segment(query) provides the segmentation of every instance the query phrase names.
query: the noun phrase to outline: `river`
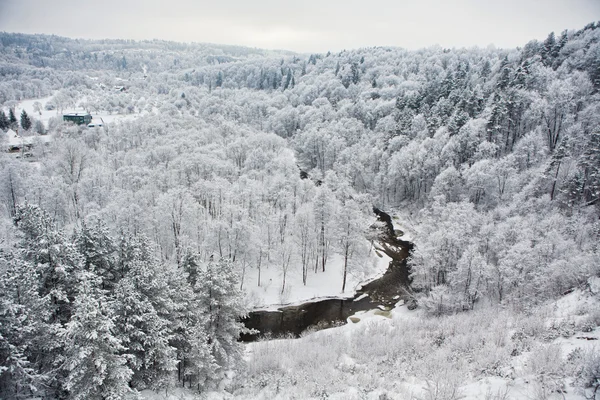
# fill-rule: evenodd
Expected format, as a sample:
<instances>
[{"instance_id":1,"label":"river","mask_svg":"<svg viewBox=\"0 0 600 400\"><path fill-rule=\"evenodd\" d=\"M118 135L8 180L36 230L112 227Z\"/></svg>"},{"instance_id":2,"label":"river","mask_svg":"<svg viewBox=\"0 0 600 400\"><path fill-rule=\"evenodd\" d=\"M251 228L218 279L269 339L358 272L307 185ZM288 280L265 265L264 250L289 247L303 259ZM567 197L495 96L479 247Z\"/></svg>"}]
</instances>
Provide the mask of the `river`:
<instances>
[{"instance_id":1,"label":"river","mask_svg":"<svg viewBox=\"0 0 600 400\"><path fill-rule=\"evenodd\" d=\"M257 310L250 312L248 316L242 320L247 328L258 330L258 334L245 334L241 336L241 341L250 342L260 338L293 337L298 337L307 330L316 330L345 324L349 317L357 312L381 308L388 309L402 299L408 301L410 297L410 273L407 263L408 257L413 248L413 244L398 238L393 226L390 215L374 207L374 212L383 226L378 235L378 248L392 259L384 275L371 281L359 288L353 298L330 298L311 301L298 305L283 306L275 310Z\"/></svg>"}]
</instances>

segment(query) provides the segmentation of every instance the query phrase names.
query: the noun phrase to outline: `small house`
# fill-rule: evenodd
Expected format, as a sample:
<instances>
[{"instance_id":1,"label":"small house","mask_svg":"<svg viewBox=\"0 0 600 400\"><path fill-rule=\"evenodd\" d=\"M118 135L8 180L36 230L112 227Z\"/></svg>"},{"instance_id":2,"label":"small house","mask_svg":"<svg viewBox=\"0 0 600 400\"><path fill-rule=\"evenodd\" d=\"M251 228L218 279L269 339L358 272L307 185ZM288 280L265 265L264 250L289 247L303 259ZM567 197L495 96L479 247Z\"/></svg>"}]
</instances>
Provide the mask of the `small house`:
<instances>
[{"instance_id":1,"label":"small house","mask_svg":"<svg viewBox=\"0 0 600 400\"><path fill-rule=\"evenodd\" d=\"M29 136L23 137L19 135L14 131L9 129L4 135L4 140L0 140L3 144L5 146L4 150L10 153L21 153L26 151L30 151L35 145L40 144L47 144L51 141L51 137L46 135L37 136Z\"/></svg>"},{"instance_id":2,"label":"small house","mask_svg":"<svg viewBox=\"0 0 600 400\"><path fill-rule=\"evenodd\" d=\"M71 113L67 114L63 114L63 120L66 122L72 122L78 125L83 125L83 124L87 125L91 123L92 119L92 116L88 113Z\"/></svg>"}]
</instances>

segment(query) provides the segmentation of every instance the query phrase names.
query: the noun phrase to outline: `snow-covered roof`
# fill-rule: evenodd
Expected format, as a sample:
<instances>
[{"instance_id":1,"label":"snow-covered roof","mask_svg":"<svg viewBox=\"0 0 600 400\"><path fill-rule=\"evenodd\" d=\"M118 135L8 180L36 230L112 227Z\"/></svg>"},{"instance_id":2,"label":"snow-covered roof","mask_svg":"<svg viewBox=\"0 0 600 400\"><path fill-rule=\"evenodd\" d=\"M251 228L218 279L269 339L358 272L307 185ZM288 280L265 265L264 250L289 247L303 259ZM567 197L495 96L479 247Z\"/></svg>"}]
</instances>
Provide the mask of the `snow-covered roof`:
<instances>
[{"instance_id":1,"label":"snow-covered roof","mask_svg":"<svg viewBox=\"0 0 600 400\"><path fill-rule=\"evenodd\" d=\"M9 141L12 139L17 138L18 136L16 132L11 129L9 129L6 133L6 135Z\"/></svg>"},{"instance_id":2,"label":"snow-covered roof","mask_svg":"<svg viewBox=\"0 0 600 400\"><path fill-rule=\"evenodd\" d=\"M5 134L7 139L7 143L8 147L19 147L25 145L30 145L35 144L38 140L44 143L48 143L51 141L51 137L47 135L42 135L28 136L24 137L20 136L13 130L9 129Z\"/></svg>"},{"instance_id":3,"label":"snow-covered roof","mask_svg":"<svg viewBox=\"0 0 600 400\"><path fill-rule=\"evenodd\" d=\"M76 112L66 113L62 115L64 116L83 116L90 115L90 114L84 111L85 112Z\"/></svg>"}]
</instances>

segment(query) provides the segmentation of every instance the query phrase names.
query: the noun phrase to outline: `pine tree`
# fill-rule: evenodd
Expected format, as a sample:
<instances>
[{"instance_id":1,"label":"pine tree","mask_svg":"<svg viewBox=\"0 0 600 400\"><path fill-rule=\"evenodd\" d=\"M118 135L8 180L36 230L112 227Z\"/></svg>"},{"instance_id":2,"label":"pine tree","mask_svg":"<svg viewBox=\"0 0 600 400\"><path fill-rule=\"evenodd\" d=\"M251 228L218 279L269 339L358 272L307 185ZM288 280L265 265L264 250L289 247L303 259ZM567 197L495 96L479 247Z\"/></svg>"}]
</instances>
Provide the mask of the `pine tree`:
<instances>
[{"instance_id":1,"label":"pine tree","mask_svg":"<svg viewBox=\"0 0 600 400\"><path fill-rule=\"evenodd\" d=\"M554 32L551 32L543 43L541 54L543 62L546 66L551 66L554 58L558 55L558 51L556 49L556 40Z\"/></svg>"},{"instance_id":2,"label":"pine tree","mask_svg":"<svg viewBox=\"0 0 600 400\"><path fill-rule=\"evenodd\" d=\"M75 300L75 309L73 317L66 326L65 335L69 344L66 350L66 359L64 365L68 374L65 380L65 386L69 399L83 400L92 399L121 399L133 391L128 386L133 373L126 365L126 357L122 354L125 349L120 341L115 335L115 318L111 303L104 292L98 288L101 280L92 273L86 271L81 273L80 291Z\"/></svg>"},{"instance_id":3,"label":"pine tree","mask_svg":"<svg viewBox=\"0 0 600 400\"><path fill-rule=\"evenodd\" d=\"M208 367L215 372L207 377L208 383L216 384L224 378L227 371L237 368L242 360L242 347L238 340L241 333L245 332L244 325L237 320L247 313L242 302L243 297L239 287L239 277L231 261L224 259L216 261L211 261L200 271L195 288L198 298L200 308L204 314L203 322L204 326L203 332L199 330L197 339L202 339L202 334L206 336L211 355L215 363L213 367ZM202 342L199 342L199 346L195 351L201 354L204 349Z\"/></svg>"},{"instance_id":4,"label":"pine tree","mask_svg":"<svg viewBox=\"0 0 600 400\"><path fill-rule=\"evenodd\" d=\"M20 198L23 194L24 185L20 170L21 165L17 163L7 163L4 168L0 173L0 186L2 195L0 197L7 208L11 218L15 217L17 204Z\"/></svg>"},{"instance_id":5,"label":"pine tree","mask_svg":"<svg viewBox=\"0 0 600 400\"><path fill-rule=\"evenodd\" d=\"M14 220L21 233L22 238L17 255L21 263L28 265L34 277L30 282L38 297L40 306L33 315L40 319L40 331L32 341L31 351L37 370L44 375L47 391L54 390L56 396L61 396L64 391L63 385L66 372L60 367L64 362L65 349L69 346L63 333L73 314L73 304L78 286L78 272L82 270L82 259L72 244L66 241L61 231L56 228L52 219L39 207L25 203L17 206Z\"/></svg>"},{"instance_id":6,"label":"pine tree","mask_svg":"<svg viewBox=\"0 0 600 400\"><path fill-rule=\"evenodd\" d=\"M107 227L101 219L88 219L82 223L81 228L76 231L74 235L73 241L78 251L83 257L84 266L87 271L91 271L101 278L101 283L102 289L109 290L113 288L119 277L117 270L117 249Z\"/></svg>"},{"instance_id":7,"label":"pine tree","mask_svg":"<svg viewBox=\"0 0 600 400\"><path fill-rule=\"evenodd\" d=\"M491 73L491 68L490 61L486 59L482 66L481 71L480 73L483 78L487 78Z\"/></svg>"},{"instance_id":8,"label":"pine tree","mask_svg":"<svg viewBox=\"0 0 600 400\"><path fill-rule=\"evenodd\" d=\"M31 128L32 124L31 120L25 110L23 110L20 116L20 120L21 126L24 130L28 131Z\"/></svg>"},{"instance_id":9,"label":"pine tree","mask_svg":"<svg viewBox=\"0 0 600 400\"><path fill-rule=\"evenodd\" d=\"M187 276L187 280L191 287L194 287L197 281L198 274L200 266L196 256L190 252L187 252L185 255L181 264L182 269L186 272Z\"/></svg>"},{"instance_id":10,"label":"pine tree","mask_svg":"<svg viewBox=\"0 0 600 400\"><path fill-rule=\"evenodd\" d=\"M353 84L357 84L359 82L360 78L358 65L356 63L352 63L351 66L351 80Z\"/></svg>"},{"instance_id":11,"label":"pine tree","mask_svg":"<svg viewBox=\"0 0 600 400\"><path fill-rule=\"evenodd\" d=\"M584 61L585 65L585 69L587 70L591 80L596 90L600 89L600 43L596 43L595 45L591 46L587 53Z\"/></svg>"},{"instance_id":12,"label":"pine tree","mask_svg":"<svg viewBox=\"0 0 600 400\"><path fill-rule=\"evenodd\" d=\"M123 276L116 285L114 290L116 335L126 348L128 366L134 373L132 380L133 387L149 387L156 389L168 386L172 373L176 368L176 349L169 343L173 338L174 328L170 319L176 307L171 298L168 275L171 271L165 266L159 264L153 257L145 238L135 238L126 235L122 240L118 265Z\"/></svg>"},{"instance_id":13,"label":"pine tree","mask_svg":"<svg viewBox=\"0 0 600 400\"><path fill-rule=\"evenodd\" d=\"M63 324L69 321L72 314L72 302L76 293L77 281L76 272L82 268L82 258L73 245L63 237L63 233L56 228L54 222L43 209L37 206L26 203L17 206L14 220L23 235L21 246L23 253L23 259L32 263L35 267L39 279L38 288L40 296L47 298L51 307L52 321Z\"/></svg>"},{"instance_id":14,"label":"pine tree","mask_svg":"<svg viewBox=\"0 0 600 400\"><path fill-rule=\"evenodd\" d=\"M131 269L141 274L124 278L115 286L115 334L126 349L125 353L128 367L133 371L132 386L141 388L148 387L158 389L167 386L172 371L176 369L176 356L175 349L168 343L172 337L168 319L159 314L152 301L144 292L152 285L154 278L150 275L144 277L143 266L139 265ZM163 298L155 298L156 302L166 300Z\"/></svg>"},{"instance_id":15,"label":"pine tree","mask_svg":"<svg viewBox=\"0 0 600 400\"><path fill-rule=\"evenodd\" d=\"M584 153L580 158L580 168L583 172L584 176L583 184L581 186L581 193L588 204L595 204L600 207L600 133L590 133L587 138Z\"/></svg>"},{"instance_id":16,"label":"pine tree","mask_svg":"<svg viewBox=\"0 0 600 400\"><path fill-rule=\"evenodd\" d=\"M288 69L283 85L283 91L285 91L290 86L292 79L292 74L291 69Z\"/></svg>"},{"instance_id":17,"label":"pine tree","mask_svg":"<svg viewBox=\"0 0 600 400\"><path fill-rule=\"evenodd\" d=\"M36 288L37 278L31 265L16 258L8 259L2 257L0 261L3 272L0 276L0 398L8 398L19 399L30 398L41 389L43 381L43 375L39 372L41 365L31 361L40 360L46 345L45 340L46 334L44 320L46 315L44 301L38 296Z\"/></svg>"},{"instance_id":18,"label":"pine tree","mask_svg":"<svg viewBox=\"0 0 600 400\"><path fill-rule=\"evenodd\" d=\"M507 56L505 56L501 63L500 70L500 75L497 82L496 87L501 90L503 90L507 88L510 82L511 71L509 61Z\"/></svg>"},{"instance_id":19,"label":"pine tree","mask_svg":"<svg viewBox=\"0 0 600 400\"><path fill-rule=\"evenodd\" d=\"M3 110L0 110L0 130L6 130L8 129L10 124L9 120Z\"/></svg>"},{"instance_id":20,"label":"pine tree","mask_svg":"<svg viewBox=\"0 0 600 400\"><path fill-rule=\"evenodd\" d=\"M196 293L191 289L197 281L200 264L196 257L189 253L185 256L182 267L186 273L181 274L181 268L168 275L168 287L170 291L170 298L174 306L169 316L170 326L173 333L170 343L177 351L178 368L177 368L179 381L191 388L196 388L199 392L206 387L210 379L218 368L214 358L211 353L207 335L204 330L206 325L206 315Z\"/></svg>"},{"instance_id":21,"label":"pine tree","mask_svg":"<svg viewBox=\"0 0 600 400\"><path fill-rule=\"evenodd\" d=\"M182 367L183 385L187 381L190 388L195 388L200 391L210 386L216 378L220 368L212 352L211 340L205 330L205 324L198 321L195 325L190 324L187 331L189 344L188 350L183 353Z\"/></svg>"},{"instance_id":22,"label":"pine tree","mask_svg":"<svg viewBox=\"0 0 600 400\"><path fill-rule=\"evenodd\" d=\"M9 127L12 129L17 129L17 119L14 113L14 111L11 107L11 109L9 109Z\"/></svg>"}]
</instances>

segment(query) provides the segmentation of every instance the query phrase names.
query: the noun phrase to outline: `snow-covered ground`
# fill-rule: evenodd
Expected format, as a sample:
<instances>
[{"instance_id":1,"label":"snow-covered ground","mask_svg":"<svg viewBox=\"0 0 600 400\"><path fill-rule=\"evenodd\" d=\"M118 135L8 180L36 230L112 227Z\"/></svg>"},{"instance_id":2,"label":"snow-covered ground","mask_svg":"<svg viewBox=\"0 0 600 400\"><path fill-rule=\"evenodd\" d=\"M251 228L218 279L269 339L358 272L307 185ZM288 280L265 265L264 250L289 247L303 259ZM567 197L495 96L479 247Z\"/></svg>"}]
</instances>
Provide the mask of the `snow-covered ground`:
<instances>
[{"instance_id":1,"label":"snow-covered ground","mask_svg":"<svg viewBox=\"0 0 600 400\"><path fill-rule=\"evenodd\" d=\"M599 353L600 329L596 327L591 333L581 331L589 312L600 309L599 295L579 290L541 308L539 312L546 316L542 326L531 327L540 321L508 321L505 332L495 336L494 332L480 332L472 338L451 332L460 322L460 315L437 321L426 316L420 311L409 311L403 304L388 312L374 310L354 316L353 322L341 327L314 333L295 342L289 350L293 353L296 347L310 353L317 352L333 340L345 337L348 344L370 342L365 338L372 334L372 340L379 342L359 349L346 349L344 354L329 361L329 366L339 374L332 374L332 380L341 373L347 377L347 388L341 391L329 390L329 399L408 399L459 398L471 400L482 399L584 399L583 393L576 389L569 369L574 366L569 364L576 354ZM486 356L486 352L469 361L469 351L486 343L477 343L478 335L483 338L496 337L497 343L488 344L490 353L497 348L500 354L504 346L510 350L517 342L518 332L525 329L528 336L527 327L539 330L535 339L531 339L518 355L499 356L488 366L488 360L477 359ZM417 359L409 360L411 349L407 348L404 354L389 358L377 351L383 349L394 355L393 343L422 343L424 338L432 346L416 349ZM265 343L249 344L249 363L264 362ZM386 363L398 363L398 358L409 355L402 364L403 369L392 375L385 374ZM480 372L464 365L470 362L488 368L498 362L498 369L487 372ZM271 398L291 399L295 396L284 388L279 395ZM381 387L364 379L377 380L377 368L381 368ZM442 325L438 332L428 328L429 323ZM269 394L258 392L254 398L259 399L269 398ZM418 331L401 329L407 326L422 326ZM435 360L448 362L447 367L436 369L441 365ZM420 338L397 338L417 333ZM363 356L362 352L374 354L372 358ZM456 396L448 396L454 390ZM461 357L461 351L467 352Z\"/></svg>"},{"instance_id":2,"label":"snow-covered ground","mask_svg":"<svg viewBox=\"0 0 600 400\"><path fill-rule=\"evenodd\" d=\"M391 213L393 225L396 233L402 233L398 237L402 240L410 242L413 242L415 235L414 222L412 216L408 213L401 210L393 210Z\"/></svg>"},{"instance_id":3,"label":"snow-covered ground","mask_svg":"<svg viewBox=\"0 0 600 400\"><path fill-rule=\"evenodd\" d=\"M24 137L19 135L13 130L9 129L4 135L4 140L2 142L6 148L17 147L21 148L26 145L37 144L35 142L48 143L52 140L50 136L35 135L37 136L28 136Z\"/></svg>"},{"instance_id":4,"label":"snow-covered ground","mask_svg":"<svg viewBox=\"0 0 600 400\"><path fill-rule=\"evenodd\" d=\"M592 393L577 387L574 377L579 374L585 362L585 355L593 355L600 361L600 328L586 329L586 323L594 313L600 314L600 293L593 285L600 287L600 279L592 278L589 289L580 289L558 300L541 306L537 313L527 318L504 309L492 314L493 308L441 318L428 317L421 310L409 311L401 302L393 310L374 310L355 314L344 326L311 333L299 339L281 339L247 344L248 379L232 393L224 391L212 392L201 397L192 391L177 389L166 394L144 391L143 398L149 400L195 399L199 398L218 399L335 399L339 400L378 399L399 400L462 399L467 400L550 399L583 400Z\"/></svg>"},{"instance_id":5,"label":"snow-covered ground","mask_svg":"<svg viewBox=\"0 0 600 400\"><path fill-rule=\"evenodd\" d=\"M222 398L249 399L319 399L325 395L330 399L497 399L585 399L585 394L575 379L583 374L582 369L595 359L595 368L599 371L600 351L600 278L591 278L588 288L579 289L553 302L548 302L532 313L525 314L489 305L472 312L439 318L426 316L422 310L410 311L400 303L392 311L374 310L351 316L347 325L310 334L295 340L287 339L249 344L247 357L251 381L255 384L271 379L268 385L236 390L234 397L222 392ZM297 384L303 375L307 382Z\"/></svg>"},{"instance_id":6,"label":"snow-covered ground","mask_svg":"<svg viewBox=\"0 0 600 400\"><path fill-rule=\"evenodd\" d=\"M28 115L32 118L38 119L43 122L45 127L47 128L49 119L53 117L60 117L58 110L46 110L45 107L46 103L51 100L53 96L49 96L41 98L24 100L18 103L15 107L15 116L19 119L21 113L24 109ZM41 105L41 109L38 111L36 111L34 105L38 101ZM8 109L4 109L5 112L8 112Z\"/></svg>"},{"instance_id":7,"label":"snow-covered ground","mask_svg":"<svg viewBox=\"0 0 600 400\"><path fill-rule=\"evenodd\" d=\"M15 107L15 115L18 120L23 109L31 117L41 121L47 129L50 118L56 117L61 118L63 114L74 112L85 113L85 110L80 108L75 107L64 109L62 113L58 109L50 110L45 109L46 104L54 97L49 95L48 97L24 100L18 103ZM146 114L148 112L132 114L110 114L106 112L101 112L99 113L91 113L92 117L92 123L102 123L106 124L119 121L132 120ZM41 109L36 111L35 102L41 103ZM8 109L4 107L4 111L8 114Z\"/></svg>"},{"instance_id":8,"label":"snow-covered ground","mask_svg":"<svg viewBox=\"0 0 600 400\"><path fill-rule=\"evenodd\" d=\"M299 303L318 298L329 297L352 297L361 285L382 275L387 269L391 260L387 255L372 248L367 259L357 267L349 266L346 286L346 290L342 292L343 271L344 261L342 256L337 254L330 254L324 273L320 267L316 273L312 267L308 273L306 286L303 284L301 266L297 264L287 272L285 289L282 294L282 271L275 266L263 267L261 271L261 286L258 286L258 269L247 269L244 279L244 288L247 294L249 303L256 309L275 308L280 305Z\"/></svg>"}]
</instances>

